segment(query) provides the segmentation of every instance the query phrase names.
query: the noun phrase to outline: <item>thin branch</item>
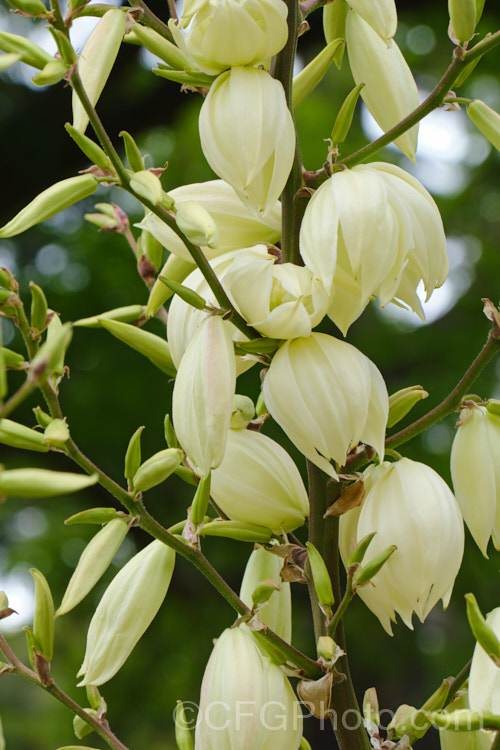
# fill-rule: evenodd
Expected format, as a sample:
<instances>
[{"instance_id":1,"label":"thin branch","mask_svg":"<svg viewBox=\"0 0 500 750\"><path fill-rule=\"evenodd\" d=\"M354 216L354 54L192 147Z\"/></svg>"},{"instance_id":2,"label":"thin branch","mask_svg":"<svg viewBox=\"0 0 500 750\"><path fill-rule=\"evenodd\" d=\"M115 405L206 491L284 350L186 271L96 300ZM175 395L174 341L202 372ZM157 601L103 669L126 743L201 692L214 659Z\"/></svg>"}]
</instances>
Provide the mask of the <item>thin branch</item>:
<instances>
[{"instance_id":1,"label":"thin branch","mask_svg":"<svg viewBox=\"0 0 500 750\"><path fill-rule=\"evenodd\" d=\"M450 684L448 699L445 704L445 707L450 704L453 700L456 694L462 687L468 678L470 673L471 663L471 659L462 669Z\"/></svg>"},{"instance_id":2,"label":"thin branch","mask_svg":"<svg viewBox=\"0 0 500 750\"><path fill-rule=\"evenodd\" d=\"M144 12L141 18L145 23L145 24L155 31L167 40L172 41L172 35L170 30L166 24L152 12L148 5L142 0L134 0L129 4L133 7L139 7ZM171 10L171 6L169 2L169 7Z\"/></svg>"},{"instance_id":3,"label":"thin branch","mask_svg":"<svg viewBox=\"0 0 500 750\"><path fill-rule=\"evenodd\" d=\"M2 406L0 404L0 421L5 418L21 404L24 399L32 393L36 386L36 383L28 377L23 384Z\"/></svg>"}]
</instances>

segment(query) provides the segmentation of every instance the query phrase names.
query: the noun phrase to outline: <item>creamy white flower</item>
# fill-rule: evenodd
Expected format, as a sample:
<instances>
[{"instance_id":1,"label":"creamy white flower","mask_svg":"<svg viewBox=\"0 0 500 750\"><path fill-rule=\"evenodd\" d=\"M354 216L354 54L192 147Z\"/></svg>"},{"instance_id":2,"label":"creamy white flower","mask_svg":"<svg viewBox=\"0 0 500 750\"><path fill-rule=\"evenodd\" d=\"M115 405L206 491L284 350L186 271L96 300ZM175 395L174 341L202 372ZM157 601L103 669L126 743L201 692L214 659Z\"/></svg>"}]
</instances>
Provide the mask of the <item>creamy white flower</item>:
<instances>
[{"instance_id":1,"label":"creamy white flower","mask_svg":"<svg viewBox=\"0 0 500 750\"><path fill-rule=\"evenodd\" d=\"M424 464L404 458L394 463L385 462L371 471L367 476L366 487L368 491L362 506L349 511L340 518L340 546L342 558L345 564L353 546L368 534L376 532L365 556L366 563L389 546L396 545L397 549L372 580L373 584L360 588L357 593L377 617L386 631L392 635L391 623L397 612L410 629L414 611L422 622L441 597L446 608L450 598L455 578L459 570L463 554L464 540L463 523L456 500L447 485L436 472Z\"/></svg>"},{"instance_id":2,"label":"creamy white flower","mask_svg":"<svg viewBox=\"0 0 500 750\"><path fill-rule=\"evenodd\" d=\"M188 13L182 16L178 26L172 18L169 22L169 27L178 46L193 58L202 70L210 74L217 74L228 68L239 66L256 65L269 59L280 51L285 44L288 36L287 21L287 5L281 0L211 0L198 7L193 13L193 8L188 6Z\"/></svg>"},{"instance_id":3,"label":"creamy white flower","mask_svg":"<svg viewBox=\"0 0 500 750\"><path fill-rule=\"evenodd\" d=\"M372 297L379 296L382 306L397 300L408 305L423 318L423 310L415 290L422 279L428 300L435 288L444 282L448 269L445 234L438 209L431 196L417 180L398 167L382 163L374 163L335 173L314 194L306 209L300 232L300 251L306 265L320 278L330 295L329 316L345 335L349 327L361 314Z\"/></svg>"},{"instance_id":4,"label":"creamy white flower","mask_svg":"<svg viewBox=\"0 0 500 750\"><path fill-rule=\"evenodd\" d=\"M394 0L347 0L349 6L355 10L377 33L382 39L386 40L391 38L395 35L397 26L397 13Z\"/></svg>"},{"instance_id":5,"label":"creamy white flower","mask_svg":"<svg viewBox=\"0 0 500 750\"><path fill-rule=\"evenodd\" d=\"M280 82L272 78L265 70L249 67L235 67L219 76L212 85L200 111L199 126L202 149L209 164L218 175L231 185L242 200L260 214L267 215L273 208L285 185L293 163L295 148L295 132L292 117L287 107L284 90Z\"/></svg>"},{"instance_id":6,"label":"creamy white flower","mask_svg":"<svg viewBox=\"0 0 500 750\"><path fill-rule=\"evenodd\" d=\"M208 211L216 225L219 237L213 247L202 246L205 256L210 259L234 249L248 247L259 242L276 243L281 237L281 204L277 201L265 217L259 217L242 202L231 186L222 180L212 180L207 182L184 185L169 191L169 195L175 202L176 206L180 206L189 201L196 201ZM185 260L193 263L192 257L179 236L154 214L148 212L142 221L134 225L150 232L166 249Z\"/></svg>"},{"instance_id":7,"label":"creamy white flower","mask_svg":"<svg viewBox=\"0 0 500 750\"><path fill-rule=\"evenodd\" d=\"M204 476L220 464L223 458L232 410L235 387L235 359L230 326L220 316L208 316L194 335L180 363L175 381L172 402L173 423L179 442L199 473Z\"/></svg>"},{"instance_id":8,"label":"creamy white flower","mask_svg":"<svg viewBox=\"0 0 500 750\"><path fill-rule=\"evenodd\" d=\"M388 410L387 390L381 374L369 359L353 346L326 334L313 332L308 338L300 338L288 341L280 347L274 357L264 380L263 391L264 399L269 412L296 446L307 458L332 477L337 476L330 459L343 466L349 450L361 441L369 442L382 458L384 453L384 439Z\"/></svg>"},{"instance_id":9,"label":"creamy white flower","mask_svg":"<svg viewBox=\"0 0 500 750\"><path fill-rule=\"evenodd\" d=\"M280 572L283 566L283 558L266 550L262 547L258 547L251 554L247 563L240 591L240 597L247 606L252 607L252 594L259 583L265 580L272 580L280 585L280 590L274 591L268 601L259 611L259 617L264 624L275 632L284 640L290 643L292 634L291 587L289 582L280 581Z\"/></svg>"},{"instance_id":10,"label":"creamy white flower","mask_svg":"<svg viewBox=\"0 0 500 750\"><path fill-rule=\"evenodd\" d=\"M454 489L464 520L483 555L487 558L487 547L491 535L496 549L500 549L500 416L489 411L485 406L472 405L467 409L463 410L451 451L451 472Z\"/></svg>"},{"instance_id":11,"label":"creamy white flower","mask_svg":"<svg viewBox=\"0 0 500 750\"><path fill-rule=\"evenodd\" d=\"M272 663L259 649L249 628L245 624L225 630L217 641L206 668L202 683L198 720L196 727L195 744L196 750L293 750L298 750L302 735L302 716L300 706L287 679L279 667Z\"/></svg>"},{"instance_id":12,"label":"creamy white flower","mask_svg":"<svg viewBox=\"0 0 500 750\"><path fill-rule=\"evenodd\" d=\"M308 497L299 472L289 455L280 445L264 434L249 430L229 430L224 459L218 468L212 472L211 485L211 494L217 504L230 519L266 526L277 533L290 531L304 524L309 512Z\"/></svg>"},{"instance_id":13,"label":"creamy white flower","mask_svg":"<svg viewBox=\"0 0 500 750\"><path fill-rule=\"evenodd\" d=\"M384 41L374 29L353 10L349 10L346 22L346 38L349 61L353 77L357 85L364 83L361 95L368 109L381 128L386 132L395 126L419 105L418 89L411 72L398 46L392 39ZM417 145L418 125L415 125L394 141L395 145L409 158L414 162Z\"/></svg>"},{"instance_id":14,"label":"creamy white flower","mask_svg":"<svg viewBox=\"0 0 500 750\"><path fill-rule=\"evenodd\" d=\"M469 681L468 693L470 708L474 710L491 712L495 714L500 714L500 670L486 653L480 644L476 643L472 660ZM497 607L487 615L486 621L496 634L500 639L500 607Z\"/></svg>"},{"instance_id":15,"label":"creamy white flower","mask_svg":"<svg viewBox=\"0 0 500 750\"><path fill-rule=\"evenodd\" d=\"M470 731L456 731L452 729L444 729L439 728L439 735L441 750L490 750L492 742L491 733L480 730ZM456 711L470 710L470 705L468 699L467 694L460 691L457 698L447 705L446 709L446 713L452 713Z\"/></svg>"},{"instance_id":16,"label":"creamy white flower","mask_svg":"<svg viewBox=\"0 0 500 750\"><path fill-rule=\"evenodd\" d=\"M310 335L312 329L324 318L328 305L328 297L320 280L315 278L309 269L290 263L279 264L275 255L269 253L264 244L238 251L224 277L224 285L228 294L238 310L251 326L264 336L286 339Z\"/></svg>"}]
</instances>

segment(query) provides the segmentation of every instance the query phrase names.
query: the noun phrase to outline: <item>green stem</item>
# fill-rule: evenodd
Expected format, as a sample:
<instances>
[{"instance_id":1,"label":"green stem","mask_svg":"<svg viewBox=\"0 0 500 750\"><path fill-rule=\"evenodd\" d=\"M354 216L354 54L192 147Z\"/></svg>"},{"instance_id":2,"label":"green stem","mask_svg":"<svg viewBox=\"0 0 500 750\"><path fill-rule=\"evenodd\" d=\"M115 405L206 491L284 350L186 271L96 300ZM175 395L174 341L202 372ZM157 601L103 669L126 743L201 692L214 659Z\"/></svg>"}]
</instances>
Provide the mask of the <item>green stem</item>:
<instances>
[{"instance_id":1,"label":"green stem","mask_svg":"<svg viewBox=\"0 0 500 750\"><path fill-rule=\"evenodd\" d=\"M172 41L172 35L168 26L159 18L155 15L144 1L145 0L134 0L130 3L132 7L139 7L143 12L142 20L144 20L145 24L155 31L167 40Z\"/></svg>"},{"instance_id":2,"label":"green stem","mask_svg":"<svg viewBox=\"0 0 500 750\"><path fill-rule=\"evenodd\" d=\"M473 47L468 50L465 54L465 62L469 63L482 56L500 44L500 30L487 36Z\"/></svg>"},{"instance_id":3,"label":"green stem","mask_svg":"<svg viewBox=\"0 0 500 750\"><path fill-rule=\"evenodd\" d=\"M456 694L462 687L468 678L470 673L471 663L471 659L462 669L450 684L448 699L445 704L445 707L450 704L453 700Z\"/></svg>"},{"instance_id":4,"label":"green stem","mask_svg":"<svg viewBox=\"0 0 500 750\"><path fill-rule=\"evenodd\" d=\"M386 447L394 448L406 442L453 412L459 405L462 399L470 390L471 386L486 366L500 350L500 331L495 324L489 334L485 344L463 377L447 397L437 406L412 424L386 439Z\"/></svg>"},{"instance_id":5,"label":"green stem","mask_svg":"<svg viewBox=\"0 0 500 750\"><path fill-rule=\"evenodd\" d=\"M32 380L28 377L23 384L0 408L0 420L7 417L11 412L15 410L20 403L36 388L36 382Z\"/></svg>"},{"instance_id":6,"label":"green stem","mask_svg":"<svg viewBox=\"0 0 500 750\"><path fill-rule=\"evenodd\" d=\"M338 627L338 626L355 594L352 583L352 578L350 575L347 580L346 590L342 599L331 621L328 626L328 634L330 637L335 638L335 633Z\"/></svg>"}]
</instances>

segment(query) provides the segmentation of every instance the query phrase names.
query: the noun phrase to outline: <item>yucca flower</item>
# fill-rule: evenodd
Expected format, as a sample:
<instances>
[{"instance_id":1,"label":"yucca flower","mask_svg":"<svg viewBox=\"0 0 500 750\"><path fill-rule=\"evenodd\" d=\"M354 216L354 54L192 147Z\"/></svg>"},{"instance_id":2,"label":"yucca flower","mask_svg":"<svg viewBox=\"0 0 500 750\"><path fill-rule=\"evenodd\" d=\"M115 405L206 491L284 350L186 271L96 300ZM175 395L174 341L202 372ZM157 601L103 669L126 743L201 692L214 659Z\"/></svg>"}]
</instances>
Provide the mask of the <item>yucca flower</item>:
<instances>
[{"instance_id":1,"label":"yucca flower","mask_svg":"<svg viewBox=\"0 0 500 750\"><path fill-rule=\"evenodd\" d=\"M491 659L479 643L476 643L472 660L468 688L469 705L472 710L491 712L495 714L500 714L500 669ZM496 635L500 639L500 607L497 607L486 616L486 622Z\"/></svg>"},{"instance_id":2,"label":"yucca flower","mask_svg":"<svg viewBox=\"0 0 500 750\"><path fill-rule=\"evenodd\" d=\"M272 580L280 585L280 589L273 592L266 604L259 611L259 619L276 633L284 640L291 643L292 633L291 586L289 582L281 581L280 574L283 564L283 558L267 550L263 546L252 550L246 566L240 590L240 597L247 606L252 607L252 594L261 581Z\"/></svg>"}]
</instances>

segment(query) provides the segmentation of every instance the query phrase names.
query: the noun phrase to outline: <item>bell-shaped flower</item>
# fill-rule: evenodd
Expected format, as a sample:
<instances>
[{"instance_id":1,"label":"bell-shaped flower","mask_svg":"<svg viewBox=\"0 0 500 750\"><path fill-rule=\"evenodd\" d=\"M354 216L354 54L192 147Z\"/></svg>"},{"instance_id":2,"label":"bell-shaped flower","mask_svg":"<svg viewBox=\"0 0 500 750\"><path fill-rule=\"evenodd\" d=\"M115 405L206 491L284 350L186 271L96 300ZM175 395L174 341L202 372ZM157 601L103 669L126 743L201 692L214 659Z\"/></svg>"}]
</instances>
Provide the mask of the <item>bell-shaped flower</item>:
<instances>
[{"instance_id":1,"label":"bell-shaped flower","mask_svg":"<svg viewBox=\"0 0 500 750\"><path fill-rule=\"evenodd\" d=\"M179 369L181 360L191 340L200 326L207 317L207 312L197 309L175 295L170 305L167 326L167 336L172 358L175 365ZM196 269L183 281L183 285L193 290L206 300L207 305L217 308L218 304L213 293L200 270ZM232 263L237 251L225 254L211 261L211 265L220 281L224 280L225 274ZM238 356L236 360L237 374L240 374L255 364L255 360L250 358L243 358ZM230 321L225 321L232 333L233 342L248 340Z\"/></svg>"},{"instance_id":2,"label":"bell-shaped flower","mask_svg":"<svg viewBox=\"0 0 500 750\"><path fill-rule=\"evenodd\" d=\"M260 651L250 629L245 624L225 630L215 644L203 677L195 741L195 750L298 750L302 737L302 715L299 702L282 670Z\"/></svg>"},{"instance_id":3,"label":"bell-shaped flower","mask_svg":"<svg viewBox=\"0 0 500 750\"><path fill-rule=\"evenodd\" d=\"M314 277L311 270L291 263L279 264L275 255L269 253L264 245L260 245L241 251L235 257L224 277L224 285L233 303L248 323L264 336L285 339L309 336L312 329L324 318L328 305L328 297L320 280Z\"/></svg>"},{"instance_id":4,"label":"bell-shaped flower","mask_svg":"<svg viewBox=\"0 0 500 750\"><path fill-rule=\"evenodd\" d=\"M339 465L345 465L347 453L361 441L373 446L382 459L384 452L384 440L388 411L388 394L383 378L374 364L354 346L323 333L313 333L307 338L300 338L285 342L276 353L264 380L263 395L268 410L294 444L307 458L332 477L338 476L329 460L333 459Z\"/></svg>"},{"instance_id":5,"label":"bell-shaped flower","mask_svg":"<svg viewBox=\"0 0 500 750\"><path fill-rule=\"evenodd\" d=\"M264 70L251 67L235 67L219 76L212 85L200 111L199 126L202 149L208 162L216 174L232 186L240 198L255 211L265 216L272 210L286 183L293 163L295 151L295 131L291 114L287 107L284 90L281 83L273 78Z\"/></svg>"},{"instance_id":6,"label":"bell-shaped flower","mask_svg":"<svg viewBox=\"0 0 500 750\"><path fill-rule=\"evenodd\" d=\"M308 498L299 471L286 451L276 442L262 433L244 429L229 431L224 458L219 467L212 472L211 485L211 495L216 503L230 519L266 526L277 533L290 531L304 524L309 512Z\"/></svg>"},{"instance_id":7,"label":"bell-shaped flower","mask_svg":"<svg viewBox=\"0 0 500 750\"><path fill-rule=\"evenodd\" d=\"M212 180L207 182L185 185L169 191L169 195L175 202L176 206L180 206L189 201L194 201L204 207L211 216L217 227L218 237L212 247L202 246L205 256L210 259L234 249L248 247L259 242L275 243L281 237L281 206L278 200L264 218L256 216L240 199L231 186L222 180ZM148 231L170 252L189 262L193 262L192 257L180 237L157 216L148 212L142 221L135 226Z\"/></svg>"},{"instance_id":8,"label":"bell-shaped flower","mask_svg":"<svg viewBox=\"0 0 500 750\"><path fill-rule=\"evenodd\" d=\"M495 714L500 714L500 670L479 643L476 643L473 655L470 672L468 691L469 703L472 710L491 712ZM496 635L500 639L500 607L497 607L486 616L486 622Z\"/></svg>"},{"instance_id":9,"label":"bell-shaped flower","mask_svg":"<svg viewBox=\"0 0 500 750\"><path fill-rule=\"evenodd\" d=\"M300 232L300 251L306 265L320 278L330 295L329 316L345 335L349 327L361 314L372 297L379 296L382 306L397 300L406 304L423 318L423 310L415 289L422 279L428 300L435 288L444 282L448 269L445 234L438 208L430 195L416 179L397 166L381 163L374 163L335 173L314 194L306 209Z\"/></svg>"},{"instance_id":10,"label":"bell-shaped flower","mask_svg":"<svg viewBox=\"0 0 500 750\"><path fill-rule=\"evenodd\" d=\"M496 549L500 549L500 415L490 411L484 406L470 402L469 408L463 409L453 444L451 454L451 472L454 489L464 520L483 555L487 558L487 547L491 535Z\"/></svg>"},{"instance_id":11,"label":"bell-shaped flower","mask_svg":"<svg viewBox=\"0 0 500 750\"><path fill-rule=\"evenodd\" d=\"M191 7L187 17L182 16L178 25L171 19L169 23L169 27L178 46L195 60L198 66L208 74L217 74L231 67L256 65L268 60L284 47L288 37L287 20L287 6L280 0L213 0L201 6L193 15Z\"/></svg>"},{"instance_id":12,"label":"bell-shaped flower","mask_svg":"<svg viewBox=\"0 0 500 750\"><path fill-rule=\"evenodd\" d=\"M348 0L348 5L356 11L360 17L370 25L377 33L384 40L390 39L395 35L397 27L397 13L394 0Z\"/></svg>"},{"instance_id":13,"label":"bell-shaped flower","mask_svg":"<svg viewBox=\"0 0 500 750\"><path fill-rule=\"evenodd\" d=\"M259 617L262 622L290 644L292 633L291 587L289 582L281 581L280 574L283 564L283 558L267 550L263 547L258 547L251 554L247 563L240 591L240 597L247 606L252 607L253 600L252 595L258 585L263 581L271 580L280 585L279 590L274 591L267 602L259 610Z\"/></svg>"},{"instance_id":14,"label":"bell-shaped flower","mask_svg":"<svg viewBox=\"0 0 500 750\"><path fill-rule=\"evenodd\" d=\"M113 677L128 657L138 641L153 620L166 595L174 568L175 556L174 551L157 539L131 558L115 577L104 593L89 626L85 656L78 676L84 676L79 685L101 685Z\"/></svg>"},{"instance_id":15,"label":"bell-shaped flower","mask_svg":"<svg viewBox=\"0 0 500 750\"><path fill-rule=\"evenodd\" d=\"M180 363L174 385L172 405L173 421L178 440L199 473L203 476L207 476L211 469L218 466L223 458L232 410L235 387L235 360L231 327L219 316L208 316L193 337Z\"/></svg>"},{"instance_id":16,"label":"bell-shaped flower","mask_svg":"<svg viewBox=\"0 0 500 750\"><path fill-rule=\"evenodd\" d=\"M418 90L411 72L397 44L391 39L384 41L377 32L355 10L349 10L346 21L346 38L349 61L353 77L357 85L364 83L361 95L367 108L380 127L385 131L390 130L414 110L419 104ZM411 160L415 161L419 125L415 125L394 140L395 145Z\"/></svg>"},{"instance_id":17,"label":"bell-shaped flower","mask_svg":"<svg viewBox=\"0 0 500 750\"><path fill-rule=\"evenodd\" d=\"M340 518L340 545L342 560L346 562L355 544L369 534L376 533L365 555L366 563L391 545L396 545L396 550L368 585L358 589L359 596L378 618L386 631L392 635L391 623L397 612L410 629L414 611L422 622L441 597L446 608L450 598L455 578L459 570L463 554L464 541L463 522L456 500L444 480L432 469L424 464L404 458L394 463L385 462L368 473L365 486L368 491L361 507L350 510Z\"/></svg>"}]
</instances>

